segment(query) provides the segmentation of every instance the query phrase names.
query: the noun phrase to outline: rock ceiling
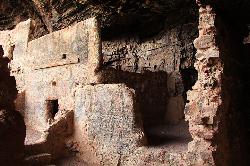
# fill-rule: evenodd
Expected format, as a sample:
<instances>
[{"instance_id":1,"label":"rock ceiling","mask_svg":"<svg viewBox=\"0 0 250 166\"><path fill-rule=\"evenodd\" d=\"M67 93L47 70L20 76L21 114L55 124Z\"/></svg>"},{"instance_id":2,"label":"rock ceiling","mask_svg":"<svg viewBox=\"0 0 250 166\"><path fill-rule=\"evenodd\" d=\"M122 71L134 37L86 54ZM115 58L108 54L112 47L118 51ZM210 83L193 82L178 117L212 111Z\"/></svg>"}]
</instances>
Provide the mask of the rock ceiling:
<instances>
[{"instance_id":1,"label":"rock ceiling","mask_svg":"<svg viewBox=\"0 0 250 166\"><path fill-rule=\"evenodd\" d=\"M108 36L113 33L120 33L123 31L136 31L147 35L147 32L153 33L161 29L162 20L167 18L167 24L173 24L181 20L192 19L197 13L194 0L1 0L0 5L0 30L13 28L17 23L28 18L32 18L35 22L36 27L33 34L33 38L36 38L48 33L64 28L72 24L93 16L99 16L101 19L103 29L105 33ZM212 2L218 7L218 10L236 15L239 18L246 20L250 23L249 17L250 13L250 0L217 0Z\"/></svg>"}]
</instances>

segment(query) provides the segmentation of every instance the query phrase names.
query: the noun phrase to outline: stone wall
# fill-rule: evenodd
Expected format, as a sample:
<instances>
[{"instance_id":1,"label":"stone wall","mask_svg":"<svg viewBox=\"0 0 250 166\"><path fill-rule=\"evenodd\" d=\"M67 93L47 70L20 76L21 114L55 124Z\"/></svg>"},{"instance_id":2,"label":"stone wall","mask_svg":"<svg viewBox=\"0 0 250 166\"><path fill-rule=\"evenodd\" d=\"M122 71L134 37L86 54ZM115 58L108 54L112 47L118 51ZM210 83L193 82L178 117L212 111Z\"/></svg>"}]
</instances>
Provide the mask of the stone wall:
<instances>
[{"instance_id":1,"label":"stone wall","mask_svg":"<svg viewBox=\"0 0 250 166\"><path fill-rule=\"evenodd\" d=\"M225 165L248 165L249 143L248 139L249 113L249 88L249 41L247 25L247 21L242 21L239 12L223 10L223 0L214 2L196 0L199 7L199 25L193 20L188 17L191 21L177 22L186 12L178 4L184 3L179 0L176 4L166 1L161 9L157 2L149 1L137 3L137 1L120 1L116 4L108 3L107 7L103 3L89 4L93 1L65 1L60 4L54 1L34 1L26 6L35 7L35 20L18 24L14 30L0 32L0 45L4 45L4 52L12 61L10 65L12 74L16 78L19 94L16 103L17 108L25 115L26 125L45 132L47 141L46 146L42 147L44 151L49 151L53 156L60 157L66 152L65 146L70 153L94 165ZM155 127L165 123L176 124L184 119L184 115L189 124L189 129L192 139L187 149L174 139L173 145L153 147L148 136L149 127ZM84 12L88 5L92 7L89 13L101 13L104 24L102 34L103 40L101 49L100 26L94 18L68 27L76 21L88 17ZM3 150L7 149L4 141L9 140L13 141L13 134L18 133L20 128L15 129L1 137L0 146L4 146ZM5 131L4 120L7 116L6 110L0 110L1 132ZM141 21L134 33L126 34L137 22L133 24L139 17ZM20 21L14 11L15 22L7 22L4 28L8 28ZM121 31L106 32L129 24L120 36L116 36ZM5 76L0 78L1 88L8 91ZM172 25L159 25L154 30L150 29L167 18ZM55 102L58 107L57 113L47 111L52 108L49 102ZM230 5L246 5L250 2L242 0ZM32 41L28 40L41 36L46 33L50 34ZM111 23L110 28L108 24L113 17L118 20ZM199 37L195 40L197 26L199 30ZM0 96L2 101L9 98ZM158 15L154 11L167 14ZM6 20L2 19L0 22L1 26ZM170 6L177 5L174 11ZM0 89L2 94L8 93ZM140 28L145 28L140 34ZM64 27L68 28L55 32ZM195 47L197 52L194 58ZM148 17L153 20L146 21ZM153 22L152 27L148 25ZM9 154L7 150L3 153ZM1 14L2 18L7 17ZM186 102L185 112L183 111Z\"/></svg>"},{"instance_id":2,"label":"stone wall","mask_svg":"<svg viewBox=\"0 0 250 166\"><path fill-rule=\"evenodd\" d=\"M5 56L12 60L10 61L9 66L11 68L10 72L12 76L14 76L17 83L16 85L18 92L16 102L15 100L16 105L16 109L23 114L25 109L25 97L24 93L25 87L24 89L25 84L24 71L25 63L24 65L25 60L25 56L26 54L29 37L30 29L30 20L26 20L28 21L22 22L16 26L13 30L0 31L0 43L3 47L4 51L4 56Z\"/></svg>"},{"instance_id":3,"label":"stone wall","mask_svg":"<svg viewBox=\"0 0 250 166\"><path fill-rule=\"evenodd\" d=\"M59 110L74 110L74 105L73 92L75 87L83 85L95 80L95 71L99 61L99 53L98 50L100 46L98 44L95 40L99 41L98 38L98 31L95 30L96 26L91 25L96 23L94 19L90 19L79 23L74 26L65 29L42 37L36 40L29 42L26 57L25 90L25 117L27 125L35 127L36 129L41 128L46 128L48 121L51 120L48 116L46 110L46 101L53 100L58 100ZM98 58L92 58L97 56Z\"/></svg>"},{"instance_id":4,"label":"stone wall","mask_svg":"<svg viewBox=\"0 0 250 166\"><path fill-rule=\"evenodd\" d=\"M187 111L186 118L189 122L189 129L192 136L194 140L190 143L189 147L189 151L196 154L196 158L193 162L199 165L215 165L214 161L213 154L216 150L216 146L213 142L216 131L217 131L219 119L216 117L221 110L222 99L221 98L221 85L222 87L221 79L223 72L223 66L218 47L216 43L216 39L217 33L216 29L215 24L216 15L214 9L209 5L201 5L199 11L200 14L199 19L199 37L193 42L197 50L196 56L197 60L195 66L198 72L198 80L191 91L188 94L188 99L190 102L187 107Z\"/></svg>"},{"instance_id":5,"label":"stone wall","mask_svg":"<svg viewBox=\"0 0 250 166\"><path fill-rule=\"evenodd\" d=\"M46 128L48 117L47 119L45 111L46 105L46 100L51 100L58 99L60 110L72 110L74 101L71 97L74 87L84 84L94 83L98 80L94 73L96 73L101 61L100 50L100 39L98 38L99 32L97 22L92 19L79 23L76 25L43 37L35 41L29 42L29 34L32 29L30 20L18 24L15 29L8 31L1 31L0 34L1 37L0 42L3 46L5 54L11 61L10 65L11 73L15 78L17 82L18 96L16 102L17 110L23 113L27 125L37 128Z\"/></svg>"},{"instance_id":6,"label":"stone wall","mask_svg":"<svg viewBox=\"0 0 250 166\"><path fill-rule=\"evenodd\" d=\"M16 79L18 83L17 88L20 94L24 89L24 73L23 75L24 69L25 64L24 66L25 57L27 49L27 44L29 39L30 27L30 20L26 20L28 21L22 22L15 27L16 28L12 30L0 31L0 43L3 47L4 51L4 55L8 57L8 58L12 60L10 64L11 69L11 73Z\"/></svg>"},{"instance_id":7,"label":"stone wall","mask_svg":"<svg viewBox=\"0 0 250 166\"><path fill-rule=\"evenodd\" d=\"M75 117L74 121L75 125L75 133L73 137L76 142L79 151L78 155L90 164L103 165L117 165L122 162L122 158L131 154L134 150L140 146L145 145L146 141L142 128L141 121L138 110L136 110L136 106L134 90L127 87L123 84L101 84L93 86L86 86L76 90L76 97Z\"/></svg>"},{"instance_id":8,"label":"stone wall","mask_svg":"<svg viewBox=\"0 0 250 166\"><path fill-rule=\"evenodd\" d=\"M65 142L64 138L68 137L73 131L73 126L71 126L71 116L66 116L65 112L75 111L75 121L74 136L69 140L79 144L84 143L88 148L86 150L81 145L76 148L81 158L89 151L91 155L88 158L94 163L115 165L120 162L123 163L132 153L136 149L140 146L148 145L144 136L143 127L145 127L146 135L149 127L160 125L164 123L165 116L167 111L171 110L168 114L168 123L178 124L183 118L184 100L183 95L186 89L183 84L180 68L185 69L191 67L193 62L193 53L192 37L186 38L189 32L197 33L193 28L195 24L186 24L180 27L166 30L153 39L139 43L135 42L135 38L130 40L126 43L124 38L117 41L103 41L104 62L102 63L101 47L98 24L94 19L90 19L67 28L42 37L32 41L25 40L25 51L22 55L13 57L12 66L16 66L21 61L19 68L23 71L15 73L14 67L12 70L16 77L21 75L23 79L16 81L20 92L17 102L17 106L22 109L25 119L26 125L30 128L44 132L45 144L41 147L44 152L46 148L53 156L61 156ZM100 104L99 110L95 107L90 109L96 109L99 118L101 108L108 112L106 119L112 119L114 115L108 113L114 109L109 105L104 105L100 98L106 95L108 99L107 102L118 103L117 111L122 111L126 108L130 113L127 119L132 120L125 122L121 114L114 114L118 119L113 124L121 123L129 127L113 131L107 131L101 128L99 133L92 129L91 133L86 133L83 130L86 124L91 128L97 129L95 125L111 125L105 121L97 121L101 119L85 119L79 122L76 118L83 118L83 114L79 117L78 114L83 109L88 113L83 104L82 108L76 106L84 101L77 101L77 89L89 84L93 85L98 83L113 84L115 85L103 85L87 86L82 93L89 89L94 92L91 96L97 96L99 100L91 99L85 93L86 101L95 102L94 106ZM109 138L115 142L107 142L103 137L112 132L122 133ZM57 112L52 117L51 108L51 102L56 102ZM122 97L118 100L116 94L129 93L130 95ZM124 56L124 59L112 60L113 56ZM120 102L127 102L128 107L119 106ZM95 139L90 138L90 134L96 134ZM114 149L111 152L106 146L108 145ZM117 50L110 56L107 52ZM125 83L127 87L114 84ZM120 52L120 46L125 50L125 52ZM25 29L29 28L31 24L26 24ZM86 142L80 141L86 137ZM134 61L132 67L128 66ZM18 45L18 40L13 41ZM119 90L124 88L124 93ZM107 92L106 88L111 90ZM66 127L65 131L62 126ZM181 29L181 33L177 32Z\"/></svg>"}]
</instances>

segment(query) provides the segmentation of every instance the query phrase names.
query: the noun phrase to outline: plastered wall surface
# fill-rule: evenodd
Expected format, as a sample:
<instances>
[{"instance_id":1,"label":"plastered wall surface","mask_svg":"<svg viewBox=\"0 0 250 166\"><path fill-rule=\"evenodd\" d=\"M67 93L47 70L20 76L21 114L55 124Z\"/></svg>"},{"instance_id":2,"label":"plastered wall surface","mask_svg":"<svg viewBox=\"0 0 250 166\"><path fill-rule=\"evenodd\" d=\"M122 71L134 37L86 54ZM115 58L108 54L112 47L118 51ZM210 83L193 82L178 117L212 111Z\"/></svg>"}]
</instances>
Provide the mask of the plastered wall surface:
<instances>
[{"instance_id":1,"label":"plastered wall surface","mask_svg":"<svg viewBox=\"0 0 250 166\"><path fill-rule=\"evenodd\" d=\"M4 47L5 55L13 59L10 65L12 74L15 76L19 93L16 102L17 109L24 114L26 125L37 129L44 130L47 126L50 119L46 110L46 100L58 100L59 110L73 110L74 102L72 97L75 87L90 83L86 80L94 80L94 71L100 59L89 56L90 52L92 56L99 56L98 34L98 30L95 25L97 23L92 19L88 20L54 33L42 37L33 41L28 41L29 33L31 26L30 20L19 24L13 31L1 31L1 42Z\"/></svg>"}]
</instances>

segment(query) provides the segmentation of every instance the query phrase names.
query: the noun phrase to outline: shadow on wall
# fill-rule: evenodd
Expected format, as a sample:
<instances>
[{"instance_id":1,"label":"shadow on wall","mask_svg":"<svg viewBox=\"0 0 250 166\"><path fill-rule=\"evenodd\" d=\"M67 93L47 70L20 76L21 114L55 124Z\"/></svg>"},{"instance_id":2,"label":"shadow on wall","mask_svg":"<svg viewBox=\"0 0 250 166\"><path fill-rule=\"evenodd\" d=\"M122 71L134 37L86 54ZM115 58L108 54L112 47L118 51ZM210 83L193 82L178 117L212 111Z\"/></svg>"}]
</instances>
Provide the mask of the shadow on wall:
<instances>
[{"instance_id":1,"label":"shadow on wall","mask_svg":"<svg viewBox=\"0 0 250 166\"><path fill-rule=\"evenodd\" d=\"M250 154L250 144L249 139L250 133L249 126L250 115L249 111L250 105L250 79L249 75L250 71L250 41L244 44L243 42L244 38L249 34L249 30L245 19L244 21L241 16L231 13L237 13L236 11L227 13L219 11L220 17L217 21L217 26L219 34L217 40L224 66L224 74L222 78L222 107L219 116L221 120L218 133L215 140L218 145L218 149L215 155L216 159L216 165L240 165L244 166L250 164L249 156Z\"/></svg>"},{"instance_id":2,"label":"shadow on wall","mask_svg":"<svg viewBox=\"0 0 250 166\"><path fill-rule=\"evenodd\" d=\"M7 57L3 57L3 49L0 44L0 163L7 165L22 165L23 154L24 150L24 141L26 133L25 126L23 118L19 112L15 110L14 100L15 100L17 95L16 82L14 77L10 76L10 72L8 66L9 60Z\"/></svg>"},{"instance_id":3,"label":"shadow on wall","mask_svg":"<svg viewBox=\"0 0 250 166\"><path fill-rule=\"evenodd\" d=\"M189 102L187 100L187 92L188 90L192 90L192 88L195 84L198 79L198 71L193 67L188 67L190 68L180 69L183 82L184 88L183 97L185 101L185 103Z\"/></svg>"},{"instance_id":4,"label":"shadow on wall","mask_svg":"<svg viewBox=\"0 0 250 166\"><path fill-rule=\"evenodd\" d=\"M165 115L168 110L168 104L171 97L169 92L167 82L168 84L168 74L162 71L156 72L145 71L144 73L136 73L119 70L114 69L110 68L109 69L105 69L100 72L102 80L101 81L102 83L107 84L125 83L128 87L134 89L136 93L136 105L139 115L136 115L137 121L138 123L142 119L144 130L148 140L149 145L155 145L163 143L167 141L173 141L171 137L171 139L166 138L162 139L150 134L150 129L165 125L164 119L166 119ZM183 107L181 111L183 116L179 117L178 113L171 115L171 118L180 118L178 123L183 122L184 118L184 103L182 99ZM180 97L182 98L181 94L180 92ZM178 110L176 107L176 111ZM188 127L187 130L188 133Z\"/></svg>"},{"instance_id":5,"label":"shadow on wall","mask_svg":"<svg viewBox=\"0 0 250 166\"><path fill-rule=\"evenodd\" d=\"M146 128L153 125L161 125L164 121L164 117L167 107L168 92L167 91L167 73L163 72L151 72L147 71L142 74L123 71L119 70L111 69L106 69L101 71L103 80L102 79L102 83L107 84L125 83L128 87L134 89L136 93L137 106L140 111L143 121L145 129Z\"/></svg>"}]
</instances>

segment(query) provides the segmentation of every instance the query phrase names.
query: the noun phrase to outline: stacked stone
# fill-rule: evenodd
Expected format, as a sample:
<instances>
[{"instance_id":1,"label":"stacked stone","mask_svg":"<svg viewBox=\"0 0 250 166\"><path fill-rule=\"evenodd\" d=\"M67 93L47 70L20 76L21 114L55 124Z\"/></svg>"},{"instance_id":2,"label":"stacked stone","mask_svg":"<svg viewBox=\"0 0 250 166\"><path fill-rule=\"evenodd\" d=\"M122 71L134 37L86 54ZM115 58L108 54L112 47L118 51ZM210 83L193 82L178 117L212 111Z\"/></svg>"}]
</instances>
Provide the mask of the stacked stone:
<instances>
[{"instance_id":1,"label":"stacked stone","mask_svg":"<svg viewBox=\"0 0 250 166\"><path fill-rule=\"evenodd\" d=\"M19 112L15 111L14 102L17 94L15 78L10 76L10 72L8 68L9 59L7 57L3 57L3 50L0 45L0 161L1 165L21 165L23 156L24 145L25 133L25 125L22 117Z\"/></svg>"},{"instance_id":2,"label":"stacked stone","mask_svg":"<svg viewBox=\"0 0 250 166\"><path fill-rule=\"evenodd\" d=\"M188 100L190 101L187 107L187 111L186 118L189 122L189 127L193 140L189 145L188 150L191 153L188 153L187 158L193 158L188 161L194 162L190 164L201 165L216 165L212 154L216 151L216 146L212 144L215 134L218 128L218 120L215 118L218 113L222 102L221 99L221 77L223 70L221 59L219 56L219 50L217 46L215 41L217 33L216 31L215 22L216 15L213 9L210 5L203 5L198 2L199 8L199 37L194 41L194 45L197 50L195 67L198 72L198 80L194 86L192 91L188 91Z\"/></svg>"}]
</instances>

